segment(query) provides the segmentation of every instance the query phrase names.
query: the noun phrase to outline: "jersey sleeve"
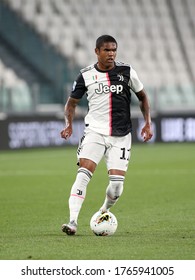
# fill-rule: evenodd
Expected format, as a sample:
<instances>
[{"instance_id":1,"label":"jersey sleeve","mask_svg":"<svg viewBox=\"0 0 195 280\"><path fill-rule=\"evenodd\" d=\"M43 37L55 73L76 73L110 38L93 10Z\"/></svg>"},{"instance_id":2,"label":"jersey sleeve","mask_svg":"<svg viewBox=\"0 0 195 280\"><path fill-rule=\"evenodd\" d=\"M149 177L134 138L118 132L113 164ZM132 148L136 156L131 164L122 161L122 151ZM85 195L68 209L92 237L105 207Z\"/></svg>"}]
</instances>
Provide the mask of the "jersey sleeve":
<instances>
[{"instance_id":1,"label":"jersey sleeve","mask_svg":"<svg viewBox=\"0 0 195 280\"><path fill-rule=\"evenodd\" d=\"M136 72L132 67L130 70L130 86L131 88L135 93L141 91L143 89L143 85L141 81L140 81Z\"/></svg>"},{"instance_id":2,"label":"jersey sleeve","mask_svg":"<svg viewBox=\"0 0 195 280\"><path fill-rule=\"evenodd\" d=\"M70 96L71 97L77 99L81 99L83 95L84 95L87 90L82 74L80 73L75 81L74 81L72 89Z\"/></svg>"}]
</instances>

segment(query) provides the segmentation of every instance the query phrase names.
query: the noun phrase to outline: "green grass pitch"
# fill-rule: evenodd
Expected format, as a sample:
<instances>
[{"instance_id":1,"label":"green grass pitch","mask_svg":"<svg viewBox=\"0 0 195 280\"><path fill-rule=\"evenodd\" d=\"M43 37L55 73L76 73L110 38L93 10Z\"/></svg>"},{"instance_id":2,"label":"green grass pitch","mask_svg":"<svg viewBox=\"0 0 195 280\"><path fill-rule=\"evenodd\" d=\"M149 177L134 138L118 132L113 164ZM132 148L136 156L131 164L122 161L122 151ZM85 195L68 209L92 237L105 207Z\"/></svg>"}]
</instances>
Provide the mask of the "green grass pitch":
<instances>
[{"instance_id":1,"label":"green grass pitch","mask_svg":"<svg viewBox=\"0 0 195 280\"><path fill-rule=\"evenodd\" d=\"M100 207L104 199L108 179L104 160L100 163L88 187L86 199L80 214L78 232L77 236L65 236L61 231L61 224L68 221L68 199L71 186L75 178L77 169L76 162L76 148L67 147L56 149L40 149L32 150L0 152L0 260L26 260L30 259L39 260L84 260L88 259L111 260L191 260L195 260L195 147L193 142L192 144L133 144L131 159L125 182L124 192L117 204L111 210L116 216L118 220L118 229L113 237L97 237L91 231L89 225L90 218Z\"/></svg>"}]
</instances>

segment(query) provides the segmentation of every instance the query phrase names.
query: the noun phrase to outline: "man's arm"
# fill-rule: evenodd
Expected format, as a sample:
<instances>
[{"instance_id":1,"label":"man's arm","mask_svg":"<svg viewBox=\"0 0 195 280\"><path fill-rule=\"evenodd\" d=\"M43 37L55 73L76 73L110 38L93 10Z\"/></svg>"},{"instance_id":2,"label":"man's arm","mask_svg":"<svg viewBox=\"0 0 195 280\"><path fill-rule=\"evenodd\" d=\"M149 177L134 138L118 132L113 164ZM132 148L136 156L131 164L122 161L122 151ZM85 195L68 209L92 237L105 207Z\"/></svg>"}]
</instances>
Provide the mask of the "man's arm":
<instances>
[{"instance_id":1,"label":"man's arm","mask_svg":"<svg viewBox=\"0 0 195 280\"><path fill-rule=\"evenodd\" d=\"M145 124L143 128L142 129L141 134L142 138L143 136L144 142L146 142L152 138L153 134L151 125L151 121L150 110L149 101L146 93L144 89L142 89L142 90L136 93L135 93L139 100L140 104L140 108L144 118L145 122Z\"/></svg>"},{"instance_id":2,"label":"man's arm","mask_svg":"<svg viewBox=\"0 0 195 280\"><path fill-rule=\"evenodd\" d=\"M72 125L76 107L80 99L77 99L69 97L65 105L64 111L65 121L65 127L61 132L61 137L65 139L68 139L72 134Z\"/></svg>"}]
</instances>

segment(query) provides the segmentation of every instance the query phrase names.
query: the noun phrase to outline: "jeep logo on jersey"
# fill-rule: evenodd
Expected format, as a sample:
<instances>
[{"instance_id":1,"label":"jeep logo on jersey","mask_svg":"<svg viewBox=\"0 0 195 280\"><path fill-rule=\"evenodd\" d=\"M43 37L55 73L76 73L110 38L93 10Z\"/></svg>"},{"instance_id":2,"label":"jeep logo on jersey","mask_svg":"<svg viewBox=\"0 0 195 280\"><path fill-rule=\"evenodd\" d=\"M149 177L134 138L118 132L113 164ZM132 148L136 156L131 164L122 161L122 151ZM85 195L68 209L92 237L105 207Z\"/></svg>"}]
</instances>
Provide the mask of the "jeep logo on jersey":
<instances>
[{"instance_id":1,"label":"jeep logo on jersey","mask_svg":"<svg viewBox=\"0 0 195 280\"><path fill-rule=\"evenodd\" d=\"M122 92L123 90L123 85L113 85L107 86L109 85L103 85L105 84L101 83L100 82L99 87L98 89L95 89L95 93L100 94L104 93L107 94L111 92L114 93L112 92L116 92L116 94L118 94Z\"/></svg>"}]
</instances>

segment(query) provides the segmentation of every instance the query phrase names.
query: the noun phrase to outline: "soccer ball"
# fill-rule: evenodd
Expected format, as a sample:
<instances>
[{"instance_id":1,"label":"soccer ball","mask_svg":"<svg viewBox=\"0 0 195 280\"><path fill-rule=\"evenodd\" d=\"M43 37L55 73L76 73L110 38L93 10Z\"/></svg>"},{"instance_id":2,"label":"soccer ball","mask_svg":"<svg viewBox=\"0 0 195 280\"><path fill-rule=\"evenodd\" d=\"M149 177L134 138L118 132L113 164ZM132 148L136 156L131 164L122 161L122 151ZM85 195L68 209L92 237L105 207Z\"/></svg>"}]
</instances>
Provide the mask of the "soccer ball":
<instances>
[{"instance_id":1,"label":"soccer ball","mask_svg":"<svg viewBox=\"0 0 195 280\"><path fill-rule=\"evenodd\" d=\"M102 214L100 211L97 211L92 217L90 221L90 227L94 234L98 236L109 236L114 234L117 228L118 224L117 220L114 214L110 212L106 212Z\"/></svg>"}]
</instances>

